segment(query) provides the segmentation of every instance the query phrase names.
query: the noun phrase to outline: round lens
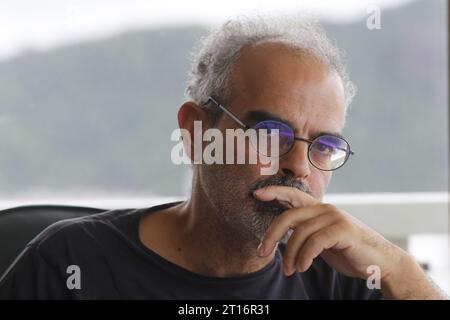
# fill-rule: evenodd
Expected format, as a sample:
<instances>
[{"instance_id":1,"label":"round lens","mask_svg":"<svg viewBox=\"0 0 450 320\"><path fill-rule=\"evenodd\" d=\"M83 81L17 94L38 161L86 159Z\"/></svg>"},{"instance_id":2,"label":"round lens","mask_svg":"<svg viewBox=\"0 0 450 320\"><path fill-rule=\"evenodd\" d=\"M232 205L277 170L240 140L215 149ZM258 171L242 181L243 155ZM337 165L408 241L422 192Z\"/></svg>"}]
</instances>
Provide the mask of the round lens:
<instances>
[{"instance_id":1,"label":"round lens","mask_svg":"<svg viewBox=\"0 0 450 320\"><path fill-rule=\"evenodd\" d=\"M259 153L271 157L277 156L281 156L287 153L291 148L294 142L294 134L292 128L285 124L281 122L273 120L266 120L258 123L254 126L252 128L256 130L257 138L256 140L251 140L252 147ZM278 139L278 146L274 140L272 139Z\"/></svg>"},{"instance_id":2,"label":"round lens","mask_svg":"<svg viewBox=\"0 0 450 320\"><path fill-rule=\"evenodd\" d=\"M313 165L317 168L323 170L334 170L342 166L346 161L348 157L349 153L349 145L345 140L335 136L324 135L315 139L310 146L309 155L310 160Z\"/></svg>"}]
</instances>

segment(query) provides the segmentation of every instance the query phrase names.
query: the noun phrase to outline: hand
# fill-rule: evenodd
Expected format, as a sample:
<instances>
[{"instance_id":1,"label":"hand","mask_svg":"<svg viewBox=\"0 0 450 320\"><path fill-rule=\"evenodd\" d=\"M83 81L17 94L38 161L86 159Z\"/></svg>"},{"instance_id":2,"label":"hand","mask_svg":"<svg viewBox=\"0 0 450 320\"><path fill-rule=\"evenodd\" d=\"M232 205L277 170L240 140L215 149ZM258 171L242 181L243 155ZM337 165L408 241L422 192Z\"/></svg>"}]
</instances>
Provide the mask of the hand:
<instances>
[{"instance_id":1,"label":"hand","mask_svg":"<svg viewBox=\"0 0 450 320\"><path fill-rule=\"evenodd\" d=\"M289 276L297 271L302 272L308 270L315 258L320 255L332 268L345 275L352 277L366 278L371 274L367 274L367 268L372 265L379 266L381 273L381 284L385 283L390 296L399 298L400 291L392 293L393 287L399 291L404 284L406 273L412 272L412 276L423 285L426 277L418 265L405 251L393 244L352 216L333 205L323 203L296 188L281 186L270 186L257 190L254 194L255 198L261 201L270 201L277 200L283 203L289 203L292 207L278 216L269 227L258 249L259 256L267 256L273 252L278 241L282 239L289 230L293 230L292 234L288 241L283 259L284 275ZM415 288L407 287L402 292L408 292ZM406 281L408 286L410 281Z\"/></svg>"}]
</instances>

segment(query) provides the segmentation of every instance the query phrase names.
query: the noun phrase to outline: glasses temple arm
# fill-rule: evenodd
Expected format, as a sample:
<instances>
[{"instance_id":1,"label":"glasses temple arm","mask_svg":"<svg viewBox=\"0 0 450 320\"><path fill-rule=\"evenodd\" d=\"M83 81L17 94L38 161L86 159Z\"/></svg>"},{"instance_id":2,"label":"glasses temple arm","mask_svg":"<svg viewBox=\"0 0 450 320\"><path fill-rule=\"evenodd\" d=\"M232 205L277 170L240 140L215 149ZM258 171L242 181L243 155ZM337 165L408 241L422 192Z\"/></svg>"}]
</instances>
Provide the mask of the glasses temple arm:
<instances>
[{"instance_id":1,"label":"glasses temple arm","mask_svg":"<svg viewBox=\"0 0 450 320\"><path fill-rule=\"evenodd\" d=\"M217 101L214 98L210 97L209 96L209 100L210 100L215 104L224 112L240 125L244 128L248 128L243 122L230 111L228 110Z\"/></svg>"}]
</instances>

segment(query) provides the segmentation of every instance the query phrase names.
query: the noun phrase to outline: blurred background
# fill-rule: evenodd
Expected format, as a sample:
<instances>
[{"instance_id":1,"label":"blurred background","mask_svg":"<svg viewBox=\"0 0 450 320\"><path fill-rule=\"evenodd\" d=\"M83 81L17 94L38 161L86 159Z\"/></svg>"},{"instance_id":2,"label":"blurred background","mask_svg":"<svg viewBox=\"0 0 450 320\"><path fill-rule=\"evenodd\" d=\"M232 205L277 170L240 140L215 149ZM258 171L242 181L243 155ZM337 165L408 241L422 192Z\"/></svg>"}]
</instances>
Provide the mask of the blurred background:
<instances>
[{"instance_id":1,"label":"blurred background","mask_svg":"<svg viewBox=\"0 0 450 320\"><path fill-rule=\"evenodd\" d=\"M171 164L170 152L175 143L170 140L170 135L177 126L176 113L183 100L191 49L209 29L238 14L271 13L304 13L319 18L329 34L345 52L350 76L359 89L349 112L345 134L356 153L345 167L334 174L327 199L356 216L413 254L445 291L450 292L448 183L449 179L447 5L445 0L337 1L246 1L168 0L164 1L58 0L0 0L0 200L0 209L26 204L49 203L88 205L109 208L145 206L185 197L189 193L190 168ZM379 8L379 28L369 28L369 21Z\"/></svg>"}]
</instances>

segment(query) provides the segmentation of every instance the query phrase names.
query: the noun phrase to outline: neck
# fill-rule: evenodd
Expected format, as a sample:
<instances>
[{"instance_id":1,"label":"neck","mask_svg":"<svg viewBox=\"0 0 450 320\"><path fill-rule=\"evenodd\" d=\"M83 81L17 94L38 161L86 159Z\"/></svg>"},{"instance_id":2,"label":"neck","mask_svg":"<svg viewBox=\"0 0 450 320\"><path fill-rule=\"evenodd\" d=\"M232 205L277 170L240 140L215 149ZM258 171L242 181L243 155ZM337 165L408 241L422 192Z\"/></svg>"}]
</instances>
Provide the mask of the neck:
<instances>
[{"instance_id":1,"label":"neck","mask_svg":"<svg viewBox=\"0 0 450 320\"><path fill-rule=\"evenodd\" d=\"M258 256L257 251L258 242L254 239L247 236L243 236L244 232L235 229L225 222L221 215L207 198L200 188L193 189L191 196L179 210L177 228L180 232L180 236L179 243L182 257L188 269L200 274L208 276L225 277L238 276L257 271L264 267L273 259L274 253L267 257L262 258Z\"/></svg>"}]
</instances>

